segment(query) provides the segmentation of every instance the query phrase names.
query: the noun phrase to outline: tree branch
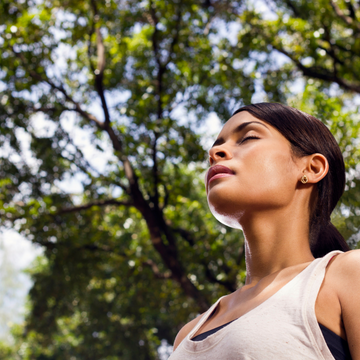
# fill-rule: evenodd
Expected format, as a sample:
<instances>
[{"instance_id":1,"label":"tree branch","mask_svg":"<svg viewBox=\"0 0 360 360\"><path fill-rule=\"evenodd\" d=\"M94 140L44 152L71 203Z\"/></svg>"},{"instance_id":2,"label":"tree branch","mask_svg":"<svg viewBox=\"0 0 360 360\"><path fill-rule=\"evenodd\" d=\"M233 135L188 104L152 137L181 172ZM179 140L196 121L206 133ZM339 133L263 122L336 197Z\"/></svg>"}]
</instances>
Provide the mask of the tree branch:
<instances>
[{"instance_id":1,"label":"tree branch","mask_svg":"<svg viewBox=\"0 0 360 360\"><path fill-rule=\"evenodd\" d=\"M164 183L163 185L164 191L165 193L163 205L162 204L161 210L163 210L168 204L170 194L168 189L166 185Z\"/></svg>"},{"instance_id":2,"label":"tree branch","mask_svg":"<svg viewBox=\"0 0 360 360\"><path fill-rule=\"evenodd\" d=\"M93 22L92 27L90 31L90 37L88 47L88 56L91 55L91 36L95 31L96 35L97 56L98 60L97 63L97 67L95 70L91 62L91 58L89 58L90 65L95 76L95 87L98 94L100 98L104 114L104 120L105 124L110 124L110 116L108 106L106 101L104 89L103 84L103 79L106 61L105 54L105 48L102 37L100 27L95 25L99 19L99 16L97 6L95 0L91 0L91 3L93 11Z\"/></svg>"},{"instance_id":3,"label":"tree branch","mask_svg":"<svg viewBox=\"0 0 360 360\"><path fill-rule=\"evenodd\" d=\"M34 71L29 70L31 76L39 81L47 83L51 88L57 90L64 95L65 99L72 103L75 106L72 110L77 112L81 115L86 119L93 122L97 125L100 130L105 130L108 134L113 145L116 154L119 159L123 163L126 176L130 184L131 190L136 199L134 200L143 200L143 197L141 193L137 184L137 178L128 159L125 155L121 154L122 150L122 144L120 140L116 135L113 129L109 123L104 123L100 121L94 116L88 113L82 109L79 103L74 100L68 95L66 91L62 85L59 86L55 84L49 79L46 77L45 79ZM25 66L26 62L21 53L18 53L13 50L15 55L21 59ZM71 110L70 109L69 109L64 106L67 110Z\"/></svg>"},{"instance_id":4,"label":"tree branch","mask_svg":"<svg viewBox=\"0 0 360 360\"><path fill-rule=\"evenodd\" d=\"M53 82L45 75L45 78L30 68L26 66L27 62L26 60L20 52L16 52L12 46L12 50L16 57L18 57L22 62L25 68L29 73L31 77L41 82L45 82L47 84L53 89L58 91L64 95L65 99L74 105L75 107L73 110L77 111L80 114L85 118L96 123L96 124L100 129L104 129L104 124L91 114L88 113L81 108L80 104L73 99L67 93L62 84L61 85L57 85ZM62 107L66 108L65 106Z\"/></svg>"},{"instance_id":5,"label":"tree branch","mask_svg":"<svg viewBox=\"0 0 360 360\"><path fill-rule=\"evenodd\" d=\"M147 260L142 261L141 260L140 265L148 267L151 269L156 279L168 279L172 278L172 276L170 272L168 272L162 273L155 262L151 259L147 259ZM82 247L88 250L94 251L98 250L108 252L114 253L114 254L122 256L125 260L130 258L124 253L119 253L118 251L114 251L114 250L107 246L103 246L99 247L99 246L94 244L90 244Z\"/></svg>"},{"instance_id":6,"label":"tree branch","mask_svg":"<svg viewBox=\"0 0 360 360\"><path fill-rule=\"evenodd\" d=\"M324 33L324 37L327 42L330 46L330 50L323 48L326 52L333 60L333 73L336 77L337 75L337 64L339 64L343 66L345 66L345 65L344 61L340 60L336 54L336 51L332 42L331 35L331 30L325 23L322 24L325 31Z\"/></svg>"},{"instance_id":7,"label":"tree branch","mask_svg":"<svg viewBox=\"0 0 360 360\"><path fill-rule=\"evenodd\" d=\"M91 40L93 33L94 35L95 29L95 21L94 18L90 29L89 35L88 46L88 47L87 51L89 63L90 68L93 73L95 72L95 69L93 64L91 60L92 54L93 56L92 51Z\"/></svg>"},{"instance_id":8,"label":"tree branch","mask_svg":"<svg viewBox=\"0 0 360 360\"><path fill-rule=\"evenodd\" d=\"M294 5L291 1L292 0L285 0L286 5L291 9L295 17L300 18L304 18L304 16Z\"/></svg>"},{"instance_id":9,"label":"tree branch","mask_svg":"<svg viewBox=\"0 0 360 360\"><path fill-rule=\"evenodd\" d=\"M334 62L334 63L339 64L343 66L345 66L345 65L344 61L340 60L336 55L333 46L330 47L330 50L322 46L319 46L317 47L323 50L331 57ZM333 74L336 75L336 71L334 69Z\"/></svg>"},{"instance_id":10,"label":"tree branch","mask_svg":"<svg viewBox=\"0 0 360 360\"><path fill-rule=\"evenodd\" d=\"M75 250L86 250L94 252L95 251L100 251L115 254L122 257L126 260L130 258L128 255L122 252L115 251L111 247L104 245L99 246L99 245L92 243L77 247L76 246ZM162 273L155 262L150 259L146 260L142 261L141 260L140 265L148 267L152 270L155 278L160 279L168 279L172 278L171 272ZM51 242L47 241L38 241L34 240L33 242L45 247L51 250L57 248L61 246L68 246L64 243Z\"/></svg>"},{"instance_id":11,"label":"tree branch","mask_svg":"<svg viewBox=\"0 0 360 360\"><path fill-rule=\"evenodd\" d=\"M176 233L178 233L192 248L195 244L195 240L194 240L192 235L188 230L181 228L172 228L172 230Z\"/></svg>"},{"instance_id":12,"label":"tree branch","mask_svg":"<svg viewBox=\"0 0 360 360\"><path fill-rule=\"evenodd\" d=\"M158 212L159 208L159 193L158 189L159 179L158 169L157 160L157 145L158 135L154 130L154 139L152 149L152 154L153 164L152 168L154 187L154 194L153 198L155 207Z\"/></svg>"},{"instance_id":13,"label":"tree branch","mask_svg":"<svg viewBox=\"0 0 360 360\"><path fill-rule=\"evenodd\" d=\"M160 279L168 279L172 278L172 276L170 272L168 272L162 273L155 262L151 259L147 259L147 260L142 261L141 260L140 265L148 267L152 270L153 273L155 278ZM129 255L128 257L125 253L119 253L116 251L107 246L103 246L99 247L99 246L94 244L90 244L82 247L88 250L94 251L98 250L108 252L114 253L114 254L122 256L125 259L129 259Z\"/></svg>"},{"instance_id":14,"label":"tree branch","mask_svg":"<svg viewBox=\"0 0 360 360\"><path fill-rule=\"evenodd\" d=\"M348 0L347 5L348 9L350 13L350 17L355 21L357 20L356 15L355 9L354 8L350 0L349 2Z\"/></svg>"},{"instance_id":15,"label":"tree branch","mask_svg":"<svg viewBox=\"0 0 360 360\"><path fill-rule=\"evenodd\" d=\"M343 20L348 26L355 27L358 32L360 30L360 26L359 23L355 23L353 18L344 14L342 11L334 1L335 0L331 0L330 2L332 7L334 10L337 16Z\"/></svg>"},{"instance_id":16,"label":"tree branch","mask_svg":"<svg viewBox=\"0 0 360 360\"><path fill-rule=\"evenodd\" d=\"M157 63L159 68L163 67L162 66L158 47L158 38L157 40L158 28L157 30L158 19L156 14L156 10L155 8L152 0L150 0L149 5L151 18L149 19L154 28L154 30L152 36L152 42L155 59Z\"/></svg>"},{"instance_id":17,"label":"tree branch","mask_svg":"<svg viewBox=\"0 0 360 360\"><path fill-rule=\"evenodd\" d=\"M168 279L172 278L172 277L171 273L167 272L165 273L161 273L156 263L150 259L149 259L142 262L143 265L150 267L155 277L159 279Z\"/></svg>"},{"instance_id":18,"label":"tree branch","mask_svg":"<svg viewBox=\"0 0 360 360\"><path fill-rule=\"evenodd\" d=\"M326 69L321 67L307 67L303 65L300 61L296 59L287 51L282 48L272 45L274 49L280 52L288 57L293 61L300 71L302 71L303 75L321 80L332 82L336 83L343 88L350 91L360 93L360 85L350 83L345 80L338 77L333 73Z\"/></svg>"},{"instance_id":19,"label":"tree branch","mask_svg":"<svg viewBox=\"0 0 360 360\"><path fill-rule=\"evenodd\" d=\"M216 277L209 268L209 264L205 261L202 261L202 265L204 266L205 270L205 274L206 276L211 282L220 284L232 292L236 290L237 286L236 287L236 282L218 280ZM191 233L188 231L184 229L180 228L173 228L173 231L177 233L187 242L188 242L191 247L195 246L195 241ZM239 252L237 264L239 265L244 256L244 245L243 245L240 250ZM225 264L224 263L222 267L226 274L229 274L231 269Z\"/></svg>"},{"instance_id":20,"label":"tree branch","mask_svg":"<svg viewBox=\"0 0 360 360\"><path fill-rule=\"evenodd\" d=\"M64 95L66 99L75 105L74 111L78 112L80 114L85 118L91 121L95 122L100 130L105 130L108 134L112 143L117 156L123 163L126 176L130 183L134 188L134 190L138 189L137 194L140 192L137 185L137 180L136 176L128 159L125 155L121 154L122 150L122 144L120 140L116 135L113 129L109 123L105 123L101 122L94 116L81 109L80 104L75 101L68 95L63 87L55 85L50 79L42 79L40 76L39 80L48 83L53 89L57 89L59 91ZM33 74L38 78L37 73Z\"/></svg>"},{"instance_id":21,"label":"tree branch","mask_svg":"<svg viewBox=\"0 0 360 360\"><path fill-rule=\"evenodd\" d=\"M163 111L162 106L162 77L165 71L165 66L161 63L159 47L158 40L158 28L157 30L158 19L156 14L156 10L152 1L150 0L150 14L151 16L149 20L154 27L154 30L152 36L152 43L155 60L158 68L156 80L156 88L158 109L157 114L157 118L161 120Z\"/></svg>"},{"instance_id":22,"label":"tree branch","mask_svg":"<svg viewBox=\"0 0 360 360\"><path fill-rule=\"evenodd\" d=\"M108 133L113 145L114 149L120 152L122 148L122 144L121 143L118 139L115 133L111 127L106 127L105 125L105 129ZM91 118L89 118L93 115L87 113L84 115L84 112L78 112L80 111L76 108L69 108L61 104L62 110L63 111L68 111L77 112L84 116L84 117L89 120L94 120ZM57 109L55 108L49 108L43 107L37 108L33 107L31 110L34 112L49 112L54 111ZM125 185L118 181L115 184L121 187L125 192L129 194L129 190ZM128 172L131 176L131 167L127 166L128 170ZM119 158L119 155L118 157L122 162L125 161L123 157ZM104 128L101 124L100 130L104 130ZM71 144L75 147L76 147L73 143ZM90 164L87 165L92 168Z\"/></svg>"},{"instance_id":23,"label":"tree branch","mask_svg":"<svg viewBox=\"0 0 360 360\"><path fill-rule=\"evenodd\" d=\"M95 206L99 206L100 207L110 205L125 206L129 207L130 206L134 206L134 204L130 202L126 202L113 199L109 199L105 200L101 200L78 206L70 207L61 209L54 214L52 215L60 215L69 213L78 212L84 210L86 210Z\"/></svg>"},{"instance_id":24,"label":"tree branch","mask_svg":"<svg viewBox=\"0 0 360 360\"><path fill-rule=\"evenodd\" d=\"M167 61L165 63L165 68L170 63L172 56L174 52L174 48L177 43L179 39L180 28L181 22L181 18L182 2L179 2L177 11L176 18L175 23L176 21L175 29L175 33L173 37L169 48Z\"/></svg>"},{"instance_id":25,"label":"tree branch","mask_svg":"<svg viewBox=\"0 0 360 360\"><path fill-rule=\"evenodd\" d=\"M208 264L204 263L203 264L205 268L205 274L208 279L212 282L215 283L217 283L223 286L231 292L233 292L237 290L236 284L233 283L233 282L226 280L228 281L218 280L217 278L208 267Z\"/></svg>"},{"instance_id":26,"label":"tree branch","mask_svg":"<svg viewBox=\"0 0 360 360\"><path fill-rule=\"evenodd\" d=\"M194 299L199 307L200 311L205 311L208 309L209 305L205 297L194 285L188 278L181 262L179 261L176 244L176 240L173 235L170 227L165 223L162 212L154 212L151 208L147 207L147 209L143 209L142 213L148 227L152 244L161 257L163 261L172 274L172 278L178 282L186 295ZM161 236L165 236L168 242L167 246L163 241Z\"/></svg>"}]
</instances>

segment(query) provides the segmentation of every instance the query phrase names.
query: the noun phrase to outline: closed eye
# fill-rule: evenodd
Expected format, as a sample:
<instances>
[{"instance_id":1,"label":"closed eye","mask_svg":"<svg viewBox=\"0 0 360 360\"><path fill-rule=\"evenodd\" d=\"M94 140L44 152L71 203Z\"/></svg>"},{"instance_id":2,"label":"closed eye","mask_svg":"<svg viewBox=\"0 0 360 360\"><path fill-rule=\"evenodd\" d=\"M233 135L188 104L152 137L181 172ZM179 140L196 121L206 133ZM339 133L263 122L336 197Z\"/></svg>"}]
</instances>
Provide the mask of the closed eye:
<instances>
[{"instance_id":1,"label":"closed eye","mask_svg":"<svg viewBox=\"0 0 360 360\"><path fill-rule=\"evenodd\" d=\"M238 142L241 144L246 141L250 139L261 139L257 136L251 135L252 136L248 136L243 138Z\"/></svg>"}]
</instances>

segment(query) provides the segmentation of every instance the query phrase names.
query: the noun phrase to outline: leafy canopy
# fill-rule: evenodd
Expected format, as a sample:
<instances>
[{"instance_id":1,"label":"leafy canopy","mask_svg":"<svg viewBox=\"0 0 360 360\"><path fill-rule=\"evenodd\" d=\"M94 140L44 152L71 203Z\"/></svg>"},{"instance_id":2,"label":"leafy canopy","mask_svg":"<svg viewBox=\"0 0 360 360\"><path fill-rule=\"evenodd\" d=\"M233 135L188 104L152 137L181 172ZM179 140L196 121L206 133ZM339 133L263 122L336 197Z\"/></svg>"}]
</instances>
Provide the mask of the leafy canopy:
<instances>
[{"instance_id":1,"label":"leafy canopy","mask_svg":"<svg viewBox=\"0 0 360 360\"><path fill-rule=\"evenodd\" d=\"M342 148L347 168L347 189L332 219L345 237L355 244L360 208L359 177L359 114L356 95L359 91L358 40L360 10L354 2L302 1L287 0L256 4L243 1L144 1L124 0L52 1L4 0L0 5L0 158L0 220L2 226L12 227L46 251L31 272L34 282L30 295L30 309L25 328L13 329L17 340L14 346L0 346L0 353L4 359L156 359L161 339L172 342L181 325L209 306L218 297L237 288L244 279L242 235L220 226L212 217L207 208L202 177L207 165L200 130L204 120L213 111L225 122L235 108L259 99L287 103L321 118L331 129Z\"/></svg>"}]
</instances>

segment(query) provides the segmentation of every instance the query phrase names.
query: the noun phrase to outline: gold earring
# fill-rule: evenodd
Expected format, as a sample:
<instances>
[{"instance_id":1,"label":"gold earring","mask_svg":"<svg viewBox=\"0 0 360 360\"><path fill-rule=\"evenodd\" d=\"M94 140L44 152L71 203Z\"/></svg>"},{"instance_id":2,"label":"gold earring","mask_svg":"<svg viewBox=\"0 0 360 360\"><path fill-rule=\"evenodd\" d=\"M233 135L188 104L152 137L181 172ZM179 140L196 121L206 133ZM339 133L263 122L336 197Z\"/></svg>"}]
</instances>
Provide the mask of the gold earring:
<instances>
[{"instance_id":1,"label":"gold earring","mask_svg":"<svg viewBox=\"0 0 360 360\"><path fill-rule=\"evenodd\" d=\"M306 184L308 181L308 177L304 174L301 179L300 181L304 184Z\"/></svg>"}]
</instances>

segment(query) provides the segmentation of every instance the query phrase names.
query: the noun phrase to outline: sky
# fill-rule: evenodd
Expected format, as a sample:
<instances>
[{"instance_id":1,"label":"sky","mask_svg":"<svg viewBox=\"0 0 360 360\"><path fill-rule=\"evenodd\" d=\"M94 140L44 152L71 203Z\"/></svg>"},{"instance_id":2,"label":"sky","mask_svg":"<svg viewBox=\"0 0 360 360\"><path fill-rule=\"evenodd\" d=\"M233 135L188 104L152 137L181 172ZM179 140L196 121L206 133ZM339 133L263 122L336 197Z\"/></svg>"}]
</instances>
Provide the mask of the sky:
<instances>
[{"instance_id":1,"label":"sky","mask_svg":"<svg viewBox=\"0 0 360 360\"><path fill-rule=\"evenodd\" d=\"M13 323L22 323L25 310L26 298L32 284L30 276L23 271L30 267L36 257L42 253L42 249L34 245L29 241L25 239L14 230L4 230L0 232L0 340L10 340L9 335L9 330Z\"/></svg>"}]
</instances>

